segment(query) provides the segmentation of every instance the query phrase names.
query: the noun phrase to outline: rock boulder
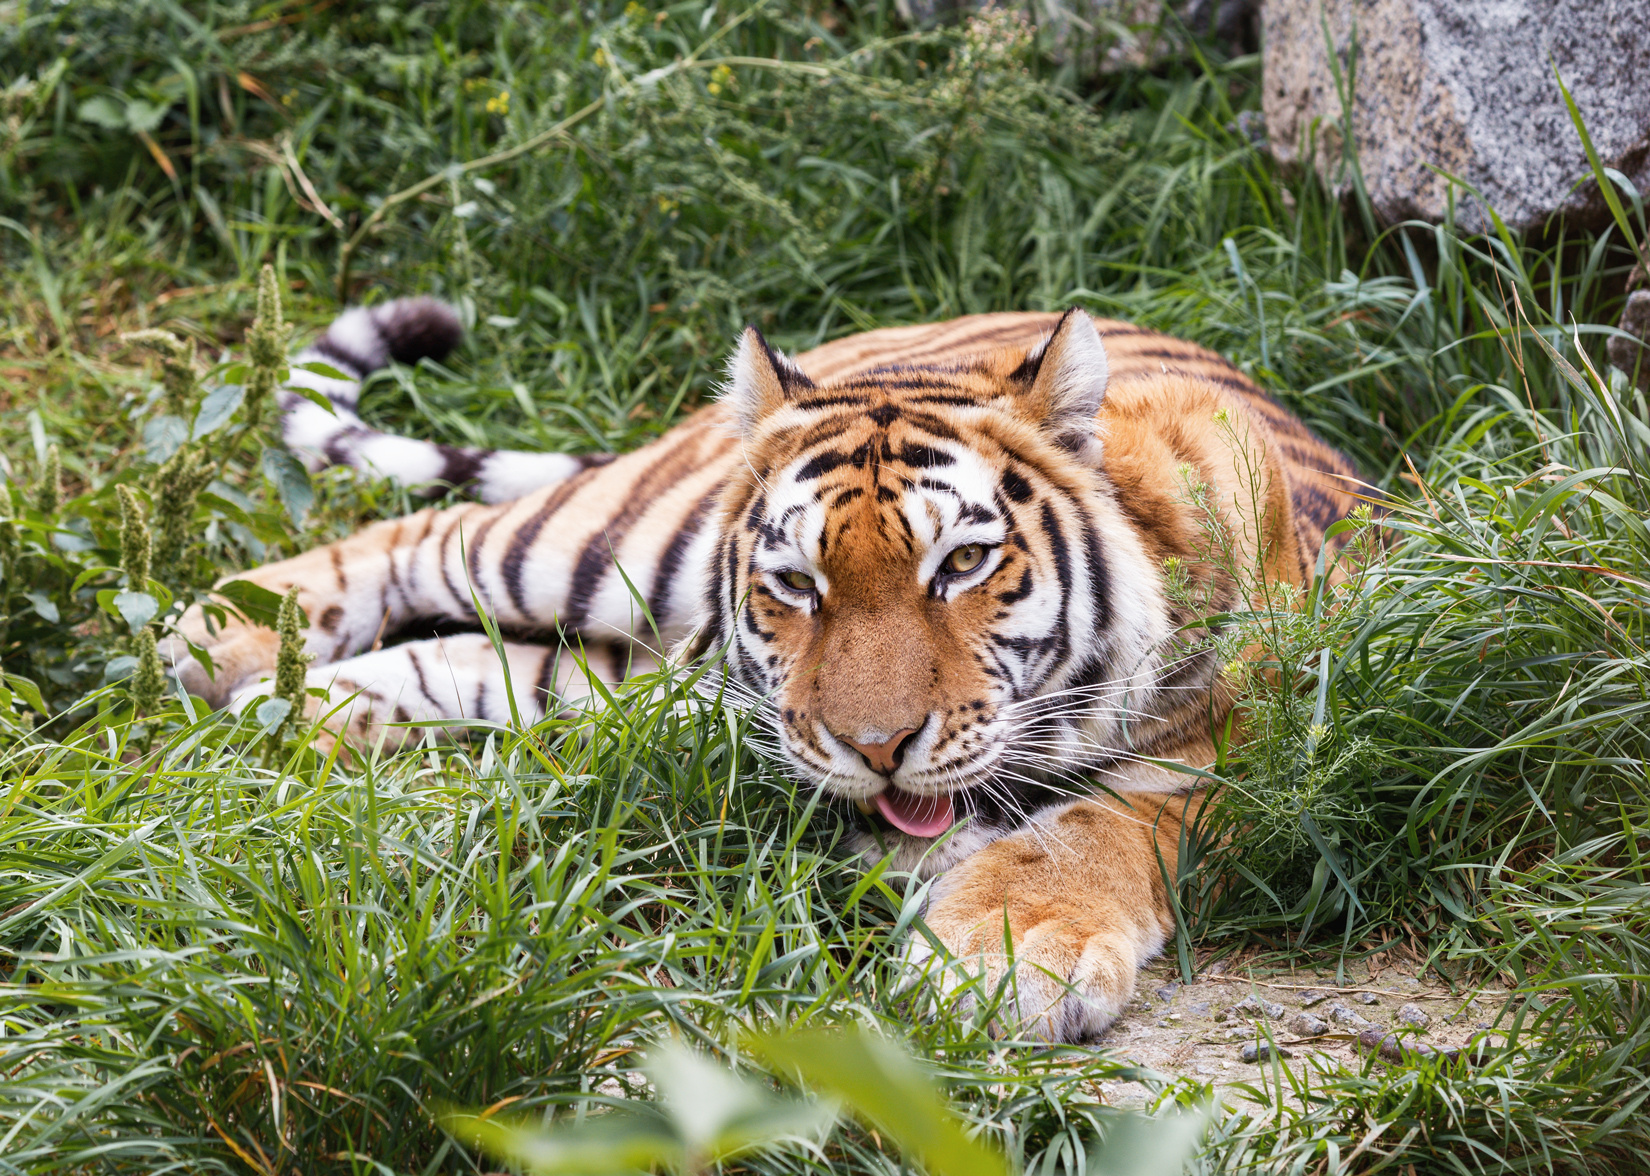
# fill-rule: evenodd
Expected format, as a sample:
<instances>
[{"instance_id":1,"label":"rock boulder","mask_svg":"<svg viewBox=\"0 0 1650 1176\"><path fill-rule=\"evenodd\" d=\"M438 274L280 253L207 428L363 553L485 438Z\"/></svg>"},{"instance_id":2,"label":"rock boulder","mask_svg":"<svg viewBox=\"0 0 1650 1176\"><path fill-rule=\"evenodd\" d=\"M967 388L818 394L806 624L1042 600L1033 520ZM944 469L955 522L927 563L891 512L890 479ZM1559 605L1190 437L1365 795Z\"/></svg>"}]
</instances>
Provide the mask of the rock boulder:
<instances>
[{"instance_id":1,"label":"rock boulder","mask_svg":"<svg viewBox=\"0 0 1650 1176\"><path fill-rule=\"evenodd\" d=\"M1262 13L1264 48L1264 109L1270 147L1283 162L1303 160L1315 138L1315 164L1324 180L1343 194L1351 189L1342 143L1343 106L1330 58L1330 44L1344 83L1355 80L1351 119L1359 163L1376 215L1387 223L1416 217L1436 222L1446 214L1449 182L1432 168L1454 173L1473 185L1512 228L1537 229L1555 212L1598 223L1605 208L1591 182L1575 188L1589 166L1552 71L1555 63L1576 101L1600 155L1643 190L1650 187L1650 11L1645 0L1266 0ZM1487 229L1489 221L1475 200L1458 200L1458 222L1468 229Z\"/></svg>"}]
</instances>

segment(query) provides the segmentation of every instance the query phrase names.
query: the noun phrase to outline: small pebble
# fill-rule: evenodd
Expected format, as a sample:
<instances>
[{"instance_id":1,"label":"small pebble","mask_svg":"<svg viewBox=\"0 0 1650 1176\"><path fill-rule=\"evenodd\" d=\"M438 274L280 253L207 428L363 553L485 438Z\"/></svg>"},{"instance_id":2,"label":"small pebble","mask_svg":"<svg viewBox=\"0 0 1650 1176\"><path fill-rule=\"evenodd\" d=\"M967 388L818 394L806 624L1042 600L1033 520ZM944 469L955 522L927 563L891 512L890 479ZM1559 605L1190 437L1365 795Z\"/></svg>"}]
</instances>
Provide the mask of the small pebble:
<instances>
[{"instance_id":1,"label":"small pebble","mask_svg":"<svg viewBox=\"0 0 1650 1176\"><path fill-rule=\"evenodd\" d=\"M1367 1005L1374 1005L1379 1003L1379 999L1376 993L1366 991L1356 994L1355 998L1358 1002Z\"/></svg>"},{"instance_id":2,"label":"small pebble","mask_svg":"<svg viewBox=\"0 0 1650 1176\"><path fill-rule=\"evenodd\" d=\"M1397 1011L1397 1018L1403 1023L1420 1029L1425 1030L1430 1023L1431 1017L1419 1006L1413 1003L1406 1003Z\"/></svg>"},{"instance_id":3,"label":"small pebble","mask_svg":"<svg viewBox=\"0 0 1650 1176\"><path fill-rule=\"evenodd\" d=\"M1329 992L1318 990L1310 990L1303 993L1300 1000L1301 1008L1309 1008L1329 998Z\"/></svg>"},{"instance_id":4,"label":"small pebble","mask_svg":"<svg viewBox=\"0 0 1650 1176\"><path fill-rule=\"evenodd\" d=\"M1264 1017L1275 1020L1281 1020L1286 1012L1283 1005L1260 1000L1254 994L1250 994L1232 1006L1230 1011L1244 1017L1253 1018Z\"/></svg>"},{"instance_id":5,"label":"small pebble","mask_svg":"<svg viewBox=\"0 0 1650 1176\"><path fill-rule=\"evenodd\" d=\"M1289 1051L1280 1047L1276 1047L1266 1042L1245 1044L1240 1055L1244 1062L1253 1063L1270 1060L1274 1054L1283 1058L1290 1058L1294 1055Z\"/></svg>"},{"instance_id":6,"label":"small pebble","mask_svg":"<svg viewBox=\"0 0 1650 1176\"><path fill-rule=\"evenodd\" d=\"M1213 1020L1218 1023L1225 1023L1228 1019L1229 1015L1226 1010L1222 1009L1217 1011L1213 1014Z\"/></svg>"},{"instance_id":7,"label":"small pebble","mask_svg":"<svg viewBox=\"0 0 1650 1176\"><path fill-rule=\"evenodd\" d=\"M1329 1025L1325 1020L1313 1014L1306 1012L1300 1012L1289 1021L1287 1027L1296 1035L1300 1037L1312 1037L1320 1035L1328 1031Z\"/></svg>"},{"instance_id":8,"label":"small pebble","mask_svg":"<svg viewBox=\"0 0 1650 1176\"><path fill-rule=\"evenodd\" d=\"M1170 1022L1166 1019L1160 1018L1155 1023L1156 1028L1167 1028L1170 1026Z\"/></svg>"},{"instance_id":9,"label":"small pebble","mask_svg":"<svg viewBox=\"0 0 1650 1176\"><path fill-rule=\"evenodd\" d=\"M1185 1013L1195 1016L1208 1016L1210 1012L1211 1006L1210 1002L1206 1001L1200 1002L1191 1002L1184 1006Z\"/></svg>"},{"instance_id":10,"label":"small pebble","mask_svg":"<svg viewBox=\"0 0 1650 1176\"><path fill-rule=\"evenodd\" d=\"M1166 1002L1171 1001L1181 986L1177 983L1172 982L1154 991L1159 1000Z\"/></svg>"},{"instance_id":11,"label":"small pebble","mask_svg":"<svg viewBox=\"0 0 1650 1176\"><path fill-rule=\"evenodd\" d=\"M1226 1030L1225 1039L1229 1041L1247 1040L1253 1036L1252 1031L1246 1028L1234 1028Z\"/></svg>"},{"instance_id":12,"label":"small pebble","mask_svg":"<svg viewBox=\"0 0 1650 1176\"><path fill-rule=\"evenodd\" d=\"M1336 1002L1327 1009L1328 1019L1336 1024L1360 1027L1372 1026L1371 1022L1356 1012L1344 1005Z\"/></svg>"}]
</instances>

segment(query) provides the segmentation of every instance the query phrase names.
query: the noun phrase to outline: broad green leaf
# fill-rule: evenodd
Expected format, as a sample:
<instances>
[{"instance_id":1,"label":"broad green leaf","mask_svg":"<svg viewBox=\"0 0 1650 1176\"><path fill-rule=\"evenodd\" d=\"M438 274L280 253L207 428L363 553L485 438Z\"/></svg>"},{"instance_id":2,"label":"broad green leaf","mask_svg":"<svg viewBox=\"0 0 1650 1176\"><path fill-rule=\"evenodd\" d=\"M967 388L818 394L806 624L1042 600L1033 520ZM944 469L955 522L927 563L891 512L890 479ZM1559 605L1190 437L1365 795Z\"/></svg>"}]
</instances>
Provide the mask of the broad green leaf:
<instances>
[{"instance_id":1,"label":"broad green leaf","mask_svg":"<svg viewBox=\"0 0 1650 1176\"><path fill-rule=\"evenodd\" d=\"M194 423L191 436L197 440L212 433L230 421L243 402L245 393L244 387L237 384L224 384L214 389L204 397Z\"/></svg>"},{"instance_id":2,"label":"broad green leaf","mask_svg":"<svg viewBox=\"0 0 1650 1176\"><path fill-rule=\"evenodd\" d=\"M331 415L337 416L337 408L331 400L318 390L300 385L287 385L289 390L301 396L327 411Z\"/></svg>"},{"instance_id":3,"label":"broad green leaf","mask_svg":"<svg viewBox=\"0 0 1650 1176\"><path fill-rule=\"evenodd\" d=\"M47 707L36 683L27 677L10 673L4 673L3 678L7 686L36 711L43 715L47 714Z\"/></svg>"},{"instance_id":4,"label":"broad green leaf","mask_svg":"<svg viewBox=\"0 0 1650 1176\"><path fill-rule=\"evenodd\" d=\"M582 1123L548 1129L516 1120L485 1119L472 1115L448 1115L441 1124L455 1136L539 1176L601 1176L648 1172L662 1166L679 1169L686 1157L684 1145L665 1121L652 1113L624 1110L593 1117Z\"/></svg>"},{"instance_id":5,"label":"broad green leaf","mask_svg":"<svg viewBox=\"0 0 1650 1176\"><path fill-rule=\"evenodd\" d=\"M743 1078L682 1044L664 1044L651 1051L644 1066L664 1106L664 1110L690 1154L699 1157L723 1158L760 1143L801 1135L811 1135L835 1120L834 1106L774 1097L765 1084Z\"/></svg>"},{"instance_id":6,"label":"broad green leaf","mask_svg":"<svg viewBox=\"0 0 1650 1176\"><path fill-rule=\"evenodd\" d=\"M1208 1112L1182 1112L1155 1118L1134 1114L1123 1116L1109 1124L1102 1145L1090 1150L1088 1170L1094 1176L1180 1176L1199 1146L1209 1120Z\"/></svg>"},{"instance_id":7,"label":"broad green leaf","mask_svg":"<svg viewBox=\"0 0 1650 1176\"><path fill-rule=\"evenodd\" d=\"M266 448L263 453L262 467L265 475L275 486L295 525L301 529L306 515L313 503L314 495L307 472L294 456L282 449Z\"/></svg>"},{"instance_id":8,"label":"broad green leaf","mask_svg":"<svg viewBox=\"0 0 1650 1176\"><path fill-rule=\"evenodd\" d=\"M903 1049L888 1040L863 1032L815 1031L751 1039L751 1050L778 1069L795 1073L807 1087L839 1097L860 1117L920 1161L933 1176L1006 1176L1009 1168L1003 1155L969 1138L957 1116L950 1111L932 1080Z\"/></svg>"},{"instance_id":9,"label":"broad green leaf","mask_svg":"<svg viewBox=\"0 0 1650 1176\"><path fill-rule=\"evenodd\" d=\"M58 623L62 619L55 603L42 592L27 592L22 594L32 605L39 616L49 623Z\"/></svg>"},{"instance_id":10,"label":"broad green leaf","mask_svg":"<svg viewBox=\"0 0 1650 1176\"><path fill-rule=\"evenodd\" d=\"M152 419L146 423L143 434L146 460L160 465L173 456L189 436L189 425L180 417L167 414Z\"/></svg>"},{"instance_id":11,"label":"broad green leaf","mask_svg":"<svg viewBox=\"0 0 1650 1176\"><path fill-rule=\"evenodd\" d=\"M302 364L295 365L296 370L305 371L329 379L352 383L357 382L357 378L321 361L309 361Z\"/></svg>"},{"instance_id":12,"label":"broad green leaf","mask_svg":"<svg viewBox=\"0 0 1650 1176\"><path fill-rule=\"evenodd\" d=\"M114 594L112 602L114 608L125 621L134 633L143 628L159 612L159 604L155 597L146 592L124 591Z\"/></svg>"},{"instance_id":13,"label":"broad green leaf","mask_svg":"<svg viewBox=\"0 0 1650 1176\"><path fill-rule=\"evenodd\" d=\"M124 112L124 121L127 127L134 132L147 133L154 131L164 119L168 108L139 99L134 99L127 102Z\"/></svg>"},{"instance_id":14,"label":"broad green leaf","mask_svg":"<svg viewBox=\"0 0 1650 1176\"><path fill-rule=\"evenodd\" d=\"M103 682L107 684L121 681L131 676L138 665L138 659L130 655L123 655L111 659L104 667Z\"/></svg>"},{"instance_id":15,"label":"broad green leaf","mask_svg":"<svg viewBox=\"0 0 1650 1176\"><path fill-rule=\"evenodd\" d=\"M255 712L256 719L259 724L261 732L267 734L284 722L292 710L292 703L286 698L268 698L258 705Z\"/></svg>"},{"instance_id":16,"label":"broad green leaf","mask_svg":"<svg viewBox=\"0 0 1650 1176\"><path fill-rule=\"evenodd\" d=\"M82 121L92 123L111 130L127 130L127 119L125 107L108 96L96 96L81 103L77 109L77 116Z\"/></svg>"},{"instance_id":17,"label":"broad green leaf","mask_svg":"<svg viewBox=\"0 0 1650 1176\"><path fill-rule=\"evenodd\" d=\"M278 621L279 611L283 598L280 594L248 580L236 579L220 585L213 590L215 594L228 601L251 622L273 629ZM300 625L307 628L307 616L300 610Z\"/></svg>"}]
</instances>

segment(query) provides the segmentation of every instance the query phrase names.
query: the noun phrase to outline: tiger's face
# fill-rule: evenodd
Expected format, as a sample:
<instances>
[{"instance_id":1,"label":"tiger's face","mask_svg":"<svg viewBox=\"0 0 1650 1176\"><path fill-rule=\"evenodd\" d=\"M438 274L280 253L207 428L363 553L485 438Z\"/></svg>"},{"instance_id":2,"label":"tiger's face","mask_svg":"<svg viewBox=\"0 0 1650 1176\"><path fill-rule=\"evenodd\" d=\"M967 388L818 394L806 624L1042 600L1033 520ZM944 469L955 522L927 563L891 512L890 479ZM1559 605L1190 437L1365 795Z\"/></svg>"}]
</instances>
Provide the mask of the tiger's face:
<instances>
[{"instance_id":1,"label":"tiger's face","mask_svg":"<svg viewBox=\"0 0 1650 1176\"><path fill-rule=\"evenodd\" d=\"M716 638L727 644L731 673L774 722L785 757L818 786L856 805L886 834L925 844L968 816L977 824L1016 824L1071 784L1070 769L1126 753L1131 715L1147 713L1168 623L1157 571L1118 508L1105 477L1095 420L1108 376L1104 349L1087 314L1069 313L1043 347L987 354L964 366L887 368L841 383L815 385L750 330L730 366L729 392L745 441L745 476L725 496L711 594Z\"/></svg>"}]
</instances>

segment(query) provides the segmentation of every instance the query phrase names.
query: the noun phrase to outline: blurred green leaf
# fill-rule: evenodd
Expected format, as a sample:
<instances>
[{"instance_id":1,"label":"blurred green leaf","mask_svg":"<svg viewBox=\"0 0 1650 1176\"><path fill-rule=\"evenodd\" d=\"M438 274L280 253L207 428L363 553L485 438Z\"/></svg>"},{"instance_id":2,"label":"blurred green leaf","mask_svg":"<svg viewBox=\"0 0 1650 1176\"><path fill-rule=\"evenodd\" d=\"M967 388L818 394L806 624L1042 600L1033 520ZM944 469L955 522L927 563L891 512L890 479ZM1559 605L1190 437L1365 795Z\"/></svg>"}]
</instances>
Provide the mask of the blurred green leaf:
<instances>
[{"instance_id":1,"label":"blurred green leaf","mask_svg":"<svg viewBox=\"0 0 1650 1176\"><path fill-rule=\"evenodd\" d=\"M682 1044L666 1043L652 1050L643 1068L654 1084L668 1118L692 1155L724 1157L759 1143L792 1136L813 1134L835 1121L834 1104L776 1098L763 1083L741 1077Z\"/></svg>"},{"instance_id":2,"label":"blurred green leaf","mask_svg":"<svg viewBox=\"0 0 1650 1176\"><path fill-rule=\"evenodd\" d=\"M949 1109L932 1079L905 1050L884 1038L860 1031L813 1030L780 1036L755 1037L749 1043L752 1052L780 1070L795 1073L806 1086L838 1097L855 1113L917 1158L933 1176L1005 1176L1009 1169L1003 1155L969 1138L955 1114Z\"/></svg>"},{"instance_id":3,"label":"blurred green leaf","mask_svg":"<svg viewBox=\"0 0 1650 1176\"><path fill-rule=\"evenodd\" d=\"M680 1168L687 1154L683 1143L662 1118L649 1113L624 1109L601 1114L576 1124L549 1128L519 1120L456 1114L442 1118L442 1125L457 1137L540 1176L619 1176L652 1171L661 1167Z\"/></svg>"},{"instance_id":4,"label":"blurred green leaf","mask_svg":"<svg viewBox=\"0 0 1650 1176\"><path fill-rule=\"evenodd\" d=\"M1177 1112L1154 1118L1136 1114L1124 1115L1109 1123L1103 1143L1090 1151L1088 1172L1094 1176L1180 1176L1197 1150L1209 1123L1210 1113L1206 1109L1195 1112Z\"/></svg>"},{"instance_id":5,"label":"blurred green leaf","mask_svg":"<svg viewBox=\"0 0 1650 1176\"><path fill-rule=\"evenodd\" d=\"M134 633L145 626L158 612L159 602L148 592L121 591L112 596L112 606Z\"/></svg>"},{"instance_id":6,"label":"blurred green leaf","mask_svg":"<svg viewBox=\"0 0 1650 1176\"><path fill-rule=\"evenodd\" d=\"M270 628L276 627L282 599L282 595L251 581L242 579L233 579L216 587L213 592L233 604L249 621ZM300 612L300 625L307 627L307 614Z\"/></svg>"},{"instance_id":7,"label":"blurred green leaf","mask_svg":"<svg viewBox=\"0 0 1650 1176\"><path fill-rule=\"evenodd\" d=\"M197 413L191 434L193 439L198 440L214 432L230 421L244 400L245 393L244 386L237 384L224 384L214 389L205 396Z\"/></svg>"},{"instance_id":8,"label":"blurred green leaf","mask_svg":"<svg viewBox=\"0 0 1650 1176\"><path fill-rule=\"evenodd\" d=\"M77 109L78 119L112 130L123 130L127 128L127 117L125 108L110 97L104 96L96 96L82 102Z\"/></svg>"},{"instance_id":9,"label":"blurred green leaf","mask_svg":"<svg viewBox=\"0 0 1650 1176\"><path fill-rule=\"evenodd\" d=\"M3 675L4 681L9 688L24 699L27 704L41 714L47 714L47 708L37 685L29 678L8 672Z\"/></svg>"},{"instance_id":10,"label":"blurred green leaf","mask_svg":"<svg viewBox=\"0 0 1650 1176\"><path fill-rule=\"evenodd\" d=\"M275 486L294 524L301 529L314 500L314 492L307 472L301 463L290 453L282 449L266 448L263 453L262 468L265 475Z\"/></svg>"},{"instance_id":11,"label":"blurred green leaf","mask_svg":"<svg viewBox=\"0 0 1650 1176\"><path fill-rule=\"evenodd\" d=\"M688 1173L756 1147L799 1137L814 1137L835 1122L834 1104L778 1097L761 1081L740 1076L684 1045L672 1042L654 1047L643 1066L659 1098L658 1104L632 1103L575 1124L546 1127L519 1120L501 1121L463 1114L446 1117L442 1123L457 1136L543 1176L615 1176L662 1167Z\"/></svg>"}]
</instances>

